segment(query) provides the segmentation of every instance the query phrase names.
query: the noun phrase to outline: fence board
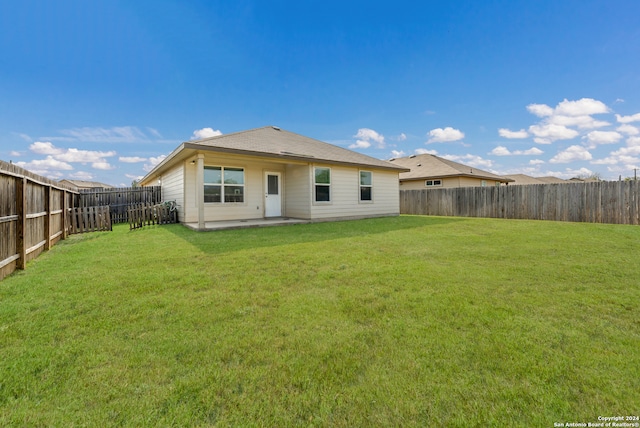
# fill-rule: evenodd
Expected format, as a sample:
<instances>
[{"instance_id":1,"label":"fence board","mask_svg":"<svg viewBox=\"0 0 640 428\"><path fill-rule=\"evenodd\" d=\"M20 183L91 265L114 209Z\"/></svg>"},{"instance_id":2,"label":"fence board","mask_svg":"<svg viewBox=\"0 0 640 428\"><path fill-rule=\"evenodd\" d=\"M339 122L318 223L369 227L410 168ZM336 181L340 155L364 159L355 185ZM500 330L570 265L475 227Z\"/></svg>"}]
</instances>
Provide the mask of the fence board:
<instances>
[{"instance_id":1,"label":"fence board","mask_svg":"<svg viewBox=\"0 0 640 428\"><path fill-rule=\"evenodd\" d=\"M100 207L84 207L71 209L71 222L74 234L101 231L112 231L112 225L108 206L104 206Z\"/></svg>"},{"instance_id":2,"label":"fence board","mask_svg":"<svg viewBox=\"0 0 640 428\"><path fill-rule=\"evenodd\" d=\"M133 205L146 204L159 204L162 200L162 193L161 186L147 186L143 187L111 188L89 189L81 190L79 197L78 207L103 206L109 206L112 224L129 222L128 215L128 208Z\"/></svg>"},{"instance_id":3,"label":"fence board","mask_svg":"<svg viewBox=\"0 0 640 428\"><path fill-rule=\"evenodd\" d=\"M28 261L33 259L59 240L65 238L64 229L65 218L63 206L65 202L63 198L68 198L69 207L73 205L76 192L68 187L47 178L36 175L13 164L0 161L0 280L10 274L17 269L24 269Z\"/></svg>"},{"instance_id":4,"label":"fence board","mask_svg":"<svg viewBox=\"0 0 640 428\"><path fill-rule=\"evenodd\" d=\"M474 217L492 217L514 219L524 219L640 225L640 184L636 181L618 181L616 182L603 182L552 184L542 184L515 186L447 188L443 189L400 190L400 213L405 214Z\"/></svg>"},{"instance_id":5,"label":"fence board","mask_svg":"<svg viewBox=\"0 0 640 428\"><path fill-rule=\"evenodd\" d=\"M128 210L128 215L130 230L136 229L151 225L159 225L177 223L177 212L168 205L166 204L139 204L135 205L131 205Z\"/></svg>"}]
</instances>

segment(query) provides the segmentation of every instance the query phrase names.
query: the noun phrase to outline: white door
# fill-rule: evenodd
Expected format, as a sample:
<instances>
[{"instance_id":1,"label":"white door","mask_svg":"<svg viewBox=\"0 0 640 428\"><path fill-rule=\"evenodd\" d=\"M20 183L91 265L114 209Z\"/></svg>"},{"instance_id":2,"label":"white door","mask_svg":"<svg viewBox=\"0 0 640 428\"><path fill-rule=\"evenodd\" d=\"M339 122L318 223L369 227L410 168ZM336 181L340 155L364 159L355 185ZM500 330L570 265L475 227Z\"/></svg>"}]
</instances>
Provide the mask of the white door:
<instances>
[{"instance_id":1,"label":"white door","mask_svg":"<svg viewBox=\"0 0 640 428\"><path fill-rule=\"evenodd\" d=\"M281 203L281 174L278 172L265 172L265 217L280 217L282 214Z\"/></svg>"}]
</instances>

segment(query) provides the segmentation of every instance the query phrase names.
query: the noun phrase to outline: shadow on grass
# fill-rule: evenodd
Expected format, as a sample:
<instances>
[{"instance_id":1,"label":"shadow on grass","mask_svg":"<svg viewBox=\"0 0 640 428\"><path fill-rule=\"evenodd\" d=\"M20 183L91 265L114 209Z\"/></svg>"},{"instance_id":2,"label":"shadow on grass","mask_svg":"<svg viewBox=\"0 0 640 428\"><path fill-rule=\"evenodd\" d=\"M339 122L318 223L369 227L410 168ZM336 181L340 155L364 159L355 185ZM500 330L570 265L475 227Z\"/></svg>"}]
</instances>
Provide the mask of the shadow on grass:
<instances>
[{"instance_id":1,"label":"shadow on grass","mask_svg":"<svg viewBox=\"0 0 640 428\"><path fill-rule=\"evenodd\" d=\"M216 232L197 232L183 226L175 225L166 229L179 238L188 242L208 254L218 254L248 249L324 241L377 234L409 229L444 225L464 221L464 219L449 217L404 216L356 220L303 224L214 231Z\"/></svg>"}]
</instances>

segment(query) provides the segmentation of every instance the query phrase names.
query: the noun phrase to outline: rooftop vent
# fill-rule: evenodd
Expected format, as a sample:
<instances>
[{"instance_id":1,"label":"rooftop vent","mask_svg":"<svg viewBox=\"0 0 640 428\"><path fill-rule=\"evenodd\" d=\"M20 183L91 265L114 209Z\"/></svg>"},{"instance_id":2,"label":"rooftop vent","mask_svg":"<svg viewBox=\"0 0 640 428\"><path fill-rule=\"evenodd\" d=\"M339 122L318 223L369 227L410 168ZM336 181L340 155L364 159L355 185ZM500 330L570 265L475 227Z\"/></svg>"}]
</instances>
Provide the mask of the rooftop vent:
<instances>
[{"instance_id":1,"label":"rooftop vent","mask_svg":"<svg viewBox=\"0 0 640 428\"><path fill-rule=\"evenodd\" d=\"M410 155L409 158L412 159L410 158L414 158L417 156L414 154L412 155Z\"/></svg>"},{"instance_id":2,"label":"rooftop vent","mask_svg":"<svg viewBox=\"0 0 640 428\"><path fill-rule=\"evenodd\" d=\"M281 130L281 128L276 126L272 126L273 129L279 131Z\"/></svg>"}]
</instances>

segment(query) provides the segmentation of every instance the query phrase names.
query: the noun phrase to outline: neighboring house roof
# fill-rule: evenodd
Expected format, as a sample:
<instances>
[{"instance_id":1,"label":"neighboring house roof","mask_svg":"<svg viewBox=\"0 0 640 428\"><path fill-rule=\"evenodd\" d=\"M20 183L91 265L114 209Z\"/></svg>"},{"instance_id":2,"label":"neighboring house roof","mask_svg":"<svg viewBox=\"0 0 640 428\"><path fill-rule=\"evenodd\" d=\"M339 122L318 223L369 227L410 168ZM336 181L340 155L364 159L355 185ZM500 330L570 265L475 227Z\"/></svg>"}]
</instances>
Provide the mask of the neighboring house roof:
<instances>
[{"instance_id":1,"label":"neighboring house roof","mask_svg":"<svg viewBox=\"0 0 640 428\"><path fill-rule=\"evenodd\" d=\"M105 188L111 188L114 186L98 182L81 180L75 180L65 179L58 182L63 183L81 189Z\"/></svg>"},{"instance_id":2,"label":"neighboring house roof","mask_svg":"<svg viewBox=\"0 0 640 428\"><path fill-rule=\"evenodd\" d=\"M589 182L597 182L602 181L596 178L586 178L574 177L566 181L569 182L574 182L578 183Z\"/></svg>"},{"instance_id":3,"label":"neighboring house roof","mask_svg":"<svg viewBox=\"0 0 640 428\"><path fill-rule=\"evenodd\" d=\"M551 176L543 177L534 177L523 174L515 174L511 175L504 175L504 177L510 178L515 181L510 185L519 185L542 184L546 184L567 183L567 181L556 177Z\"/></svg>"},{"instance_id":4,"label":"neighboring house roof","mask_svg":"<svg viewBox=\"0 0 640 428\"><path fill-rule=\"evenodd\" d=\"M445 159L435 155L425 154L408 156L407 157L391 159L390 162L396 165L411 169L409 172L400 173L400 181L434 178L457 177L463 176L468 177L493 180L505 183L513 181L512 179L503 177L493 173Z\"/></svg>"},{"instance_id":5,"label":"neighboring house roof","mask_svg":"<svg viewBox=\"0 0 640 428\"><path fill-rule=\"evenodd\" d=\"M537 180L539 180L546 184L563 183L567 183L567 181L556 177L550 176L547 176L543 177L537 177Z\"/></svg>"},{"instance_id":6,"label":"neighboring house roof","mask_svg":"<svg viewBox=\"0 0 640 428\"><path fill-rule=\"evenodd\" d=\"M403 167L359 153L272 126L267 126L260 128L216 136L199 140L184 142L142 179L144 181L175 160L180 158L182 153L186 150L210 151L281 159L300 160L307 162L317 162L376 168L400 171L407 171Z\"/></svg>"},{"instance_id":7,"label":"neighboring house roof","mask_svg":"<svg viewBox=\"0 0 640 428\"><path fill-rule=\"evenodd\" d=\"M545 182L534 177L529 176L524 174L512 174L502 176L514 180L510 185L522 185L541 184L545 184Z\"/></svg>"}]
</instances>

